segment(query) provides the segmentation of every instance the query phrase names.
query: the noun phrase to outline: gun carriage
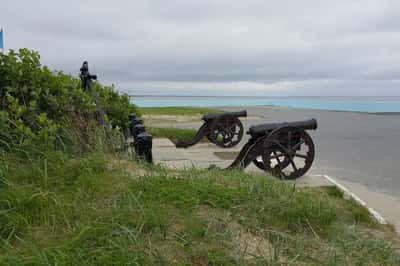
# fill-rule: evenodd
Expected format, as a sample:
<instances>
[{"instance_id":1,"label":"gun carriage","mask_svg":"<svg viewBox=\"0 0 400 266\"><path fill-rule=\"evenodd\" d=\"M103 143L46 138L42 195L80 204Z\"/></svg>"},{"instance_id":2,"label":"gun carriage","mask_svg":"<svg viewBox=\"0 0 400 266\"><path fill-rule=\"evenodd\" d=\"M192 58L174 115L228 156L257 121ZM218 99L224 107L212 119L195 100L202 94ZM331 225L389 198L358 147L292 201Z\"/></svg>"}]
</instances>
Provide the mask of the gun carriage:
<instances>
[{"instance_id":1,"label":"gun carriage","mask_svg":"<svg viewBox=\"0 0 400 266\"><path fill-rule=\"evenodd\" d=\"M207 137L208 140L213 143L220 147L224 148L228 148L233 147L239 143L242 140L244 131L243 125L239 119L239 117L247 117L247 111L245 110L237 112L229 112L213 114L207 114L202 117L204 124L200 127L195 136L191 141L187 142L178 142L176 145L177 148L187 148L194 145L200 141L203 137Z\"/></svg>"},{"instance_id":2,"label":"gun carriage","mask_svg":"<svg viewBox=\"0 0 400 266\"><path fill-rule=\"evenodd\" d=\"M268 124L263 124L251 127L247 133L250 135L249 141L244 145L236 159L227 169L230 169L238 167L243 169L253 162L259 168L281 179L295 179L300 177L306 173L310 168L315 156L315 149L314 144L310 136L306 131L317 129L317 121L314 119L311 120Z\"/></svg>"}]
</instances>

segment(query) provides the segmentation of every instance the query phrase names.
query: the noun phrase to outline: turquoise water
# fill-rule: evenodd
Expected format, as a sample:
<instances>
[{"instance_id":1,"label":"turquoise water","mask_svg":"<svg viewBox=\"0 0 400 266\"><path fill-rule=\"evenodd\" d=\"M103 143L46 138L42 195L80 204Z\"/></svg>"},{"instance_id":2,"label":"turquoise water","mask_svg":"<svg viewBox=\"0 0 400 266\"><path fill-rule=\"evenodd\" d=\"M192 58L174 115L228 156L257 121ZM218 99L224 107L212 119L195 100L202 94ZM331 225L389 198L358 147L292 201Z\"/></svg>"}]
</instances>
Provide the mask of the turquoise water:
<instances>
[{"instance_id":1,"label":"turquoise water","mask_svg":"<svg viewBox=\"0 0 400 266\"><path fill-rule=\"evenodd\" d=\"M157 107L180 106L199 106L203 107L220 106L256 106L265 105L286 107L312 109L346 111L369 112L400 112L400 96L388 97L226 97L220 96L216 97L208 96L200 96L194 97L190 96L131 96L131 101L141 107Z\"/></svg>"}]
</instances>

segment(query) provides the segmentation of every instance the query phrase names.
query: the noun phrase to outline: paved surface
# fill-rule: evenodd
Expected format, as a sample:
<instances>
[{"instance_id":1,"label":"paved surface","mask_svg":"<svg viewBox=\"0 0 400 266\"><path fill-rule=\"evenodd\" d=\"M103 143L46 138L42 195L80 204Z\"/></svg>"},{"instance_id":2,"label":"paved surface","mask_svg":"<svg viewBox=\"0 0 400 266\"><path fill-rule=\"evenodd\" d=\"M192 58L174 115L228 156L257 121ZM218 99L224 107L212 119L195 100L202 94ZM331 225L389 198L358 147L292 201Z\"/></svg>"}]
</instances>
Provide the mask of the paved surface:
<instances>
[{"instance_id":1,"label":"paved surface","mask_svg":"<svg viewBox=\"0 0 400 266\"><path fill-rule=\"evenodd\" d=\"M160 138L153 140L153 156L155 162L171 168L183 169L192 168L192 167L205 169L212 165L222 168L228 167L233 160L232 158L239 152L239 148L235 147L227 151L227 150L208 143L201 143L186 149L177 149L173 143L168 139ZM322 177L317 175L307 175L295 181L290 181L300 186L333 186L330 182L326 180ZM261 174L265 173L252 164L246 168L246 172L252 172Z\"/></svg>"}]
</instances>

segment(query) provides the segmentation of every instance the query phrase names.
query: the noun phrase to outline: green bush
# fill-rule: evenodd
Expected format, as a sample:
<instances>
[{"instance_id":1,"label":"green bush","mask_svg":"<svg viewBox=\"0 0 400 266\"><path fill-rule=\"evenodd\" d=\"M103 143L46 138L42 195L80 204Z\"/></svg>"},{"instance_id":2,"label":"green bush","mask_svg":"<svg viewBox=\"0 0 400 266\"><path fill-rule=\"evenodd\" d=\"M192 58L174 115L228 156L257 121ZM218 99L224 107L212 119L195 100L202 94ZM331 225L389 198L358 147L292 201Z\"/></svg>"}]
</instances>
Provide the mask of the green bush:
<instances>
[{"instance_id":1,"label":"green bush","mask_svg":"<svg viewBox=\"0 0 400 266\"><path fill-rule=\"evenodd\" d=\"M80 135L80 140L85 141L85 136L100 107L105 113L103 120L107 121L113 128L125 128L128 122L127 117L130 112L136 112L136 106L129 103L129 98L125 95L120 95L111 87L106 87L96 82L91 91L85 91L81 89L80 80L58 71L51 71L40 63L39 53L25 49L21 49L17 52L12 50L7 54L0 54L0 149L11 149L17 147L29 146L52 148L58 143L67 143L71 130Z\"/></svg>"}]
</instances>

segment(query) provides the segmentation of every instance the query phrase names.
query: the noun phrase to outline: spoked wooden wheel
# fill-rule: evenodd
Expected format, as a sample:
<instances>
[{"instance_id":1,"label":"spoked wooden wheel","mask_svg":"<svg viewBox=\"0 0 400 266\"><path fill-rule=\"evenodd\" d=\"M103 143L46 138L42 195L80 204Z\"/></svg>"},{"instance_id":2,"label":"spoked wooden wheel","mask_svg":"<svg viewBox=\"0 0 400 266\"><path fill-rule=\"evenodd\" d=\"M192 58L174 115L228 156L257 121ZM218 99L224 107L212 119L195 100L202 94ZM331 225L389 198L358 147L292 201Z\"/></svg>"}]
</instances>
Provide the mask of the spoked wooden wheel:
<instances>
[{"instance_id":1,"label":"spoked wooden wheel","mask_svg":"<svg viewBox=\"0 0 400 266\"><path fill-rule=\"evenodd\" d=\"M241 122L238 118L223 118L214 120L210 127L210 133L206 136L209 140L219 146L224 148L228 148L232 147L236 145L240 142L243 137L243 133L244 131L243 126Z\"/></svg>"},{"instance_id":2,"label":"spoked wooden wheel","mask_svg":"<svg viewBox=\"0 0 400 266\"><path fill-rule=\"evenodd\" d=\"M264 141L262 149L263 150L262 159L265 169L265 171L269 172L274 176L284 179L296 179L304 175L310 168L314 159L315 153L315 149L313 141L307 132L289 127L279 129L271 133Z\"/></svg>"},{"instance_id":3,"label":"spoked wooden wheel","mask_svg":"<svg viewBox=\"0 0 400 266\"><path fill-rule=\"evenodd\" d=\"M268 171L270 171L269 167L267 171L267 167L266 169L263 159L263 156L260 156L253 160L253 162L258 168L262 170L270 172ZM290 165L290 160L286 157L285 157L284 156L283 161L279 162L281 163L282 170L283 169ZM273 152L271 155L272 156L274 156Z\"/></svg>"}]
</instances>

